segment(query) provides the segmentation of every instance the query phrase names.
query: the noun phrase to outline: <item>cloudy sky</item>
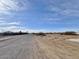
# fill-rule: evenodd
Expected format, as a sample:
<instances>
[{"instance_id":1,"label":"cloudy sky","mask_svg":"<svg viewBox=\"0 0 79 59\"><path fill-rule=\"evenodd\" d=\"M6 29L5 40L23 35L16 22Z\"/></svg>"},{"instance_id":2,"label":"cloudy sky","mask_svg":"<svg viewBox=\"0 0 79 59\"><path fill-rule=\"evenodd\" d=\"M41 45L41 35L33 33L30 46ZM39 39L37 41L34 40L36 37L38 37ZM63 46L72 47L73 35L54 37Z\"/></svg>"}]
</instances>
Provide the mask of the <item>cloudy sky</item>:
<instances>
[{"instance_id":1,"label":"cloudy sky","mask_svg":"<svg viewBox=\"0 0 79 59\"><path fill-rule=\"evenodd\" d=\"M0 32L7 31L19 31L17 30L21 31L19 30L26 31L32 31L30 32L35 31L35 32L42 31L48 32L53 31L58 31L56 32L63 31L79 31L79 0L0 0Z\"/></svg>"}]
</instances>

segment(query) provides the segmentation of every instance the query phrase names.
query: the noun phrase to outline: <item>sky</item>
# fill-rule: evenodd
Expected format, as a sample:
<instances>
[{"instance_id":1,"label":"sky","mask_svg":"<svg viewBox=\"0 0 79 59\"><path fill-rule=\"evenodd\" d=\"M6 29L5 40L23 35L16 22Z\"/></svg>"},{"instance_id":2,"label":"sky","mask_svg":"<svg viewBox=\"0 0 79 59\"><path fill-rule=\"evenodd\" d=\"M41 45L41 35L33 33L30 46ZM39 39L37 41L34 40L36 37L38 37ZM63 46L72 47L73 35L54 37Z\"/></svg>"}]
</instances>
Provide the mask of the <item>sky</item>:
<instances>
[{"instance_id":1,"label":"sky","mask_svg":"<svg viewBox=\"0 0 79 59\"><path fill-rule=\"evenodd\" d=\"M9 31L21 31L19 30L23 31L36 32L55 32L70 31L79 31L79 0L0 0L0 32Z\"/></svg>"}]
</instances>

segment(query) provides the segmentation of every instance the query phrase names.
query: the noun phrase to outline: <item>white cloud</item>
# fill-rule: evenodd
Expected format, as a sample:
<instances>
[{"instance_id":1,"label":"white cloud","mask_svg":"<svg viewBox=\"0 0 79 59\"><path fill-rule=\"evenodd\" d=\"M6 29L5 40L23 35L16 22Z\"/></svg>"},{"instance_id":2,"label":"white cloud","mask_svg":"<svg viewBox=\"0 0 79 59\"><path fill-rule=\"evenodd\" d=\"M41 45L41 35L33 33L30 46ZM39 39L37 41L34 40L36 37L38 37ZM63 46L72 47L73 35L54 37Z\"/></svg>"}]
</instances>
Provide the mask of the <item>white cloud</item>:
<instances>
[{"instance_id":1,"label":"white cloud","mask_svg":"<svg viewBox=\"0 0 79 59\"><path fill-rule=\"evenodd\" d=\"M8 11L9 10L21 10L19 9L24 8L24 5L25 3L21 1L20 3L19 0L0 0L0 10L6 11L4 10ZM21 6L20 7L20 5L21 5Z\"/></svg>"},{"instance_id":2,"label":"white cloud","mask_svg":"<svg viewBox=\"0 0 79 59\"><path fill-rule=\"evenodd\" d=\"M60 21L62 19L58 18L50 18L47 20L52 21Z\"/></svg>"},{"instance_id":3,"label":"white cloud","mask_svg":"<svg viewBox=\"0 0 79 59\"><path fill-rule=\"evenodd\" d=\"M0 20L0 23L4 23L5 21Z\"/></svg>"},{"instance_id":4,"label":"white cloud","mask_svg":"<svg viewBox=\"0 0 79 59\"><path fill-rule=\"evenodd\" d=\"M32 32L47 32L47 30L41 29L31 29L19 26L21 25L21 22L9 22L0 20L0 32L11 31L16 32L20 31L27 32L25 31Z\"/></svg>"},{"instance_id":5,"label":"white cloud","mask_svg":"<svg viewBox=\"0 0 79 59\"><path fill-rule=\"evenodd\" d=\"M55 1L48 0L52 2L49 3L48 9L53 12L57 12L55 13L63 15L68 16L79 16L79 0L58 0L60 1L53 0Z\"/></svg>"},{"instance_id":6,"label":"white cloud","mask_svg":"<svg viewBox=\"0 0 79 59\"><path fill-rule=\"evenodd\" d=\"M79 28L76 28L67 27L59 29L61 31L78 31Z\"/></svg>"},{"instance_id":7,"label":"white cloud","mask_svg":"<svg viewBox=\"0 0 79 59\"><path fill-rule=\"evenodd\" d=\"M66 9L68 10L64 10L61 12L60 13L67 16L79 16L79 10L78 10Z\"/></svg>"},{"instance_id":8,"label":"white cloud","mask_svg":"<svg viewBox=\"0 0 79 59\"><path fill-rule=\"evenodd\" d=\"M21 22L12 22L2 21L1 19L0 24L0 26L8 26L11 25L9 26L14 25L20 25Z\"/></svg>"},{"instance_id":9,"label":"white cloud","mask_svg":"<svg viewBox=\"0 0 79 59\"><path fill-rule=\"evenodd\" d=\"M61 20L64 20L62 18L50 17L42 19L46 22L44 23L53 24L59 24L57 23L61 22Z\"/></svg>"},{"instance_id":10,"label":"white cloud","mask_svg":"<svg viewBox=\"0 0 79 59\"><path fill-rule=\"evenodd\" d=\"M30 8L29 5L30 7L30 3L26 0L27 1L21 0L0 0L0 14L10 14L12 10L13 11L18 11Z\"/></svg>"},{"instance_id":11,"label":"white cloud","mask_svg":"<svg viewBox=\"0 0 79 59\"><path fill-rule=\"evenodd\" d=\"M15 32L21 31L26 32L50 32L48 30L42 29L31 29L23 27L15 26L10 26L8 27L0 27L0 32L10 31Z\"/></svg>"},{"instance_id":12,"label":"white cloud","mask_svg":"<svg viewBox=\"0 0 79 59\"><path fill-rule=\"evenodd\" d=\"M7 24L11 25L20 25L22 23L18 22L11 22Z\"/></svg>"},{"instance_id":13,"label":"white cloud","mask_svg":"<svg viewBox=\"0 0 79 59\"><path fill-rule=\"evenodd\" d=\"M48 10L52 11L53 13L53 11L56 12L60 12L62 9L56 6L54 6L51 4L50 6L49 4Z\"/></svg>"}]
</instances>

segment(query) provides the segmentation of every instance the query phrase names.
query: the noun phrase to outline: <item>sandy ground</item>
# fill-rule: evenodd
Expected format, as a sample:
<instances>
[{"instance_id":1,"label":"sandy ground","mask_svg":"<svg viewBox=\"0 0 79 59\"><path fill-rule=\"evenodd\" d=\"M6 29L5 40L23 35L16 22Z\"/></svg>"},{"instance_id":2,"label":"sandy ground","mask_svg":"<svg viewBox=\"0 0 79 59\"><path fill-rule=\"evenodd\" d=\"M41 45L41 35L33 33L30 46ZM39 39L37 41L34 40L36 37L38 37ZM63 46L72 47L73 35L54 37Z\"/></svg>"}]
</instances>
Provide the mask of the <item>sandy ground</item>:
<instances>
[{"instance_id":1,"label":"sandy ground","mask_svg":"<svg viewBox=\"0 0 79 59\"><path fill-rule=\"evenodd\" d=\"M74 41L76 41L78 41L79 40L79 36L74 36L60 35L49 35L42 37L43 36L35 37L36 39L35 40L39 46L40 50L43 50L45 54L48 58L49 59L79 59L79 42L74 42ZM70 39L74 39L74 40L72 43L72 40ZM71 40L71 41L70 42L70 40Z\"/></svg>"},{"instance_id":2,"label":"sandy ground","mask_svg":"<svg viewBox=\"0 0 79 59\"><path fill-rule=\"evenodd\" d=\"M68 39L68 41L76 42L79 43L79 39Z\"/></svg>"},{"instance_id":3,"label":"sandy ground","mask_svg":"<svg viewBox=\"0 0 79 59\"><path fill-rule=\"evenodd\" d=\"M79 43L74 42L70 41L69 40L69 39L73 39L72 38L76 40L77 38L78 40L79 36L69 36L65 35L67 36L63 35L57 35L53 34L55 35L40 36L30 35L25 35L11 36L3 38L0 39L1 40L0 43L0 59L79 59Z\"/></svg>"}]
</instances>

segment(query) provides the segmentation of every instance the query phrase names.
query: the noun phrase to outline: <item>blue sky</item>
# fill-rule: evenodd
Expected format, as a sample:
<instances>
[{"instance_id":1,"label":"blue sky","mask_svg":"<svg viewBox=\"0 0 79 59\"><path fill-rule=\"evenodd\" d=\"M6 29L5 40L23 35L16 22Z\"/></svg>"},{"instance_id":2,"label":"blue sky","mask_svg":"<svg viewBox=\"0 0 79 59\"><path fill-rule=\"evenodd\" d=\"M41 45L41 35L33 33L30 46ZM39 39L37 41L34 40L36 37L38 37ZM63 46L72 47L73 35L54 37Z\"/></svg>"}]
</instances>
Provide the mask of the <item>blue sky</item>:
<instances>
[{"instance_id":1,"label":"blue sky","mask_svg":"<svg viewBox=\"0 0 79 59\"><path fill-rule=\"evenodd\" d=\"M79 31L79 0L0 0L0 32L7 31L18 31L22 30L23 31L38 32L40 31L49 32L53 31L52 32L69 31Z\"/></svg>"}]
</instances>

